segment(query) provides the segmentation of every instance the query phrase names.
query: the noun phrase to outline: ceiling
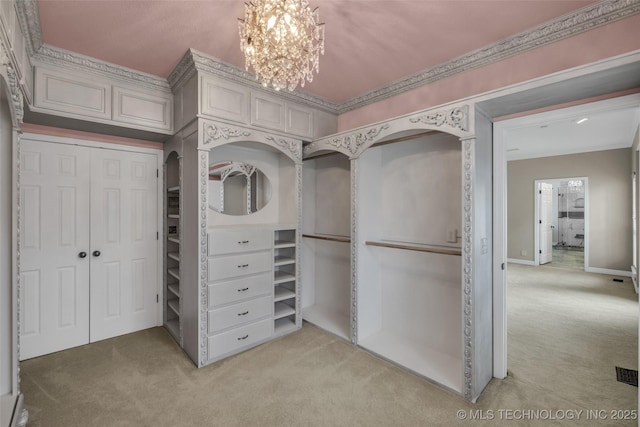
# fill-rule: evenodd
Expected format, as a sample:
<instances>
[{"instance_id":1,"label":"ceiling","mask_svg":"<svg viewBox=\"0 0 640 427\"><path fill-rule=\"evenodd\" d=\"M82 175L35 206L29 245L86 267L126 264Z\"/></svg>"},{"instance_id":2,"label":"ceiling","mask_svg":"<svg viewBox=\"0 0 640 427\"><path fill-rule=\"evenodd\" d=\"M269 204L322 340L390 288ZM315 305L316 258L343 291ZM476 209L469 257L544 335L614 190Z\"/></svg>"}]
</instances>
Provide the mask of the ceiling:
<instances>
[{"instance_id":1,"label":"ceiling","mask_svg":"<svg viewBox=\"0 0 640 427\"><path fill-rule=\"evenodd\" d=\"M440 0L311 0L311 7L319 6L321 19L325 24L325 54L320 61L320 73L303 90L338 104L402 78L450 60L594 3L590 1L527 0L505 1L468 0L464 1ZM237 18L243 16L243 0L90 0L80 1L58 0L37 0L43 41L46 44L161 77L166 78L188 49L192 48L239 67L244 67L244 60L240 51Z\"/></svg>"},{"instance_id":2,"label":"ceiling","mask_svg":"<svg viewBox=\"0 0 640 427\"><path fill-rule=\"evenodd\" d=\"M640 95L633 95L626 98L629 102L614 100L604 101L531 115L502 122L502 126L506 126L505 137L507 149L507 160L517 160L623 148L631 147L640 122Z\"/></svg>"}]
</instances>

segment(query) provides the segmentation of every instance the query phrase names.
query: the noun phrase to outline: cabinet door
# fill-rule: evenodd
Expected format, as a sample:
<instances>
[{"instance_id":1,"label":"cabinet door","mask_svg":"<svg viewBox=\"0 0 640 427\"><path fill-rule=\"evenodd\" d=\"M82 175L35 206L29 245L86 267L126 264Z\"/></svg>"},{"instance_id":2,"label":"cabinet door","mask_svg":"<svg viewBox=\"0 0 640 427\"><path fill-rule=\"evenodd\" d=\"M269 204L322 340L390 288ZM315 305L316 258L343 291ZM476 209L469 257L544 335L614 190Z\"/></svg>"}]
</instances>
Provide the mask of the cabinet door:
<instances>
[{"instance_id":1,"label":"cabinet door","mask_svg":"<svg viewBox=\"0 0 640 427\"><path fill-rule=\"evenodd\" d=\"M82 147L24 140L21 145L20 180L21 225L20 236L21 253L20 284L20 328L21 358L26 359L84 344L89 343L89 304L90 236L89 229L90 177L90 149Z\"/></svg>"},{"instance_id":2,"label":"cabinet door","mask_svg":"<svg viewBox=\"0 0 640 427\"><path fill-rule=\"evenodd\" d=\"M157 297L158 291L157 254L157 199L158 185L156 156L152 155L111 150L93 150L91 158L91 177L92 181L91 208L91 342L151 327L157 324Z\"/></svg>"}]
</instances>

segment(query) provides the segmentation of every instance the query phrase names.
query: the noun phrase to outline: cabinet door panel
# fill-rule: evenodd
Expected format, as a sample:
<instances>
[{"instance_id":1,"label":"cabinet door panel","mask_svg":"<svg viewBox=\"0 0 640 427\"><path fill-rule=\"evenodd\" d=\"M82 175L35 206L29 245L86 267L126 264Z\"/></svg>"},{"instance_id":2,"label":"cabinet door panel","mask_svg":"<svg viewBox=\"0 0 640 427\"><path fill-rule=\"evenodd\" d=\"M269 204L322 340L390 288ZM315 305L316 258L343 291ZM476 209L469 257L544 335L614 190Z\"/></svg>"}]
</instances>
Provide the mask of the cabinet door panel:
<instances>
[{"instance_id":1,"label":"cabinet door panel","mask_svg":"<svg viewBox=\"0 0 640 427\"><path fill-rule=\"evenodd\" d=\"M270 273L265 273L257 275L250 276L224 282L214 285L209 285L208 294L209 307L214 307L239 301L270 293L273 287L273 279Z\"/></svg>"},{"instance_id":2,"label":"cabinet door panel","mask_svg":"<svg viewBox=\"0 0 640 427\"><path fill-rule=\"evenodd\" d=\"M208 264L209 276L209 280L213 281L270 271L273 263L271 250L257 253L217 257L209 259Z\"/></svg>"},{"instance_id":3,"label":"cabinet door panel","mask_svg":"<svg viewBox=\"0 0 640 427\"><path fill-rule=\"evenodd\" d=\"M208 333L212 334L225 329L248 322L254 321L272 314L272 298L267 296L209 311L208 316Z\"/></svg>"}]
</instances>

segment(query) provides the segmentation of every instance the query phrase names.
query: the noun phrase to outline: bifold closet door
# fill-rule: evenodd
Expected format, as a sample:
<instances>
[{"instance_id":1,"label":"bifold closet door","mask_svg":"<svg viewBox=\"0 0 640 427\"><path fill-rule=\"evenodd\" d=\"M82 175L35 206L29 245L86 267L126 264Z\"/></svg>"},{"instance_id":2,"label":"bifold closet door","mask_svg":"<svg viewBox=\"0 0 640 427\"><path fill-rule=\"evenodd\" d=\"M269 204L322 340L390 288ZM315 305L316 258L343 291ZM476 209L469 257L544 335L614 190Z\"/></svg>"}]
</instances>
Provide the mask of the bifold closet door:
<instances>
[{"instance_id":1,"label":"bifold closet door","mask_svg":"<svg viewBox=\"0 0 640 427\"><path fill-rule=\"evenodd\" d=\"M158 185L156 155L25 140L21 148L21 244L20 295L21 359L26 359L155 326L158 318L157 275L157 197Z\"/></svg>"},{"instance_id":2,"label":"bifold closet door","mask_svg":"<svg viewBox=\"0 0 640 427\"><path fill-rule=\"evenodd\" d=\"M90 173L91 151L85 147L28 141L23 141L21 145L20 178L21 223L20 286L20 355L22 360L84 344L89 343L89 313L90 225L89 221L90 201Z\"/></svg>"},{"instance_id":3,"label":"bifold closet door","mask_svg":"<svg viewBox=\"0 0 640 427\"><path fill-rule=\"evenodd\" d=\"M96 341L152 327L157 324L158 291L157 263L158 231L157 218L158 194L157 160L155 155L111 150L93 150L91 154L91 247L90 342Z\"/></svg>"}]
</instances>

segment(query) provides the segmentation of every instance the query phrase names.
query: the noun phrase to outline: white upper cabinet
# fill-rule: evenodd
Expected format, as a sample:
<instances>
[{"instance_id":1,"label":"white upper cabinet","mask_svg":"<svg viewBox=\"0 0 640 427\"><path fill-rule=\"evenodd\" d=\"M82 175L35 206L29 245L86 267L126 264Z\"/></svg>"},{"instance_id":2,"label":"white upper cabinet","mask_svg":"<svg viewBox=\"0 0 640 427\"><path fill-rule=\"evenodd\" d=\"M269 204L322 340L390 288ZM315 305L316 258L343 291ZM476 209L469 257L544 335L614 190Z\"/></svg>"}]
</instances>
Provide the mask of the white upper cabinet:
<instances>
[{"instance_id":1,"label":"white upper cabinet","mask_svg":"<svg viewBox=\"0 0 640 427\"><path fill-rule=\"evenodd\" d=\"M335 115L292 101L274 92L244 85L223 78L200 72L200 88L199 111L201 115L235 121L241 124L266 129L309 140L335 132L337 124ZM194 98L195 94L186 95L190 82L176 90L176 103L181 104L183 109L188 105L195 102ZM183 113L181 122L186 125L192 118Z\"/></svg>"},{"instance_id":2,"label":"white upper cabinet","mask_svg":"<svg viewBox=\"0 0 640 427\"><path fill-rule=\"evenodd\" d=\"M85 120L123 127L166 134L173 134L173 95L168 88L131 87L113 79L101 78L93 74L80 71L70 71L57 66L36 64L35 69L35 91L32 109L36 112L76 119Z\"/></svg>"}]
</instances>

